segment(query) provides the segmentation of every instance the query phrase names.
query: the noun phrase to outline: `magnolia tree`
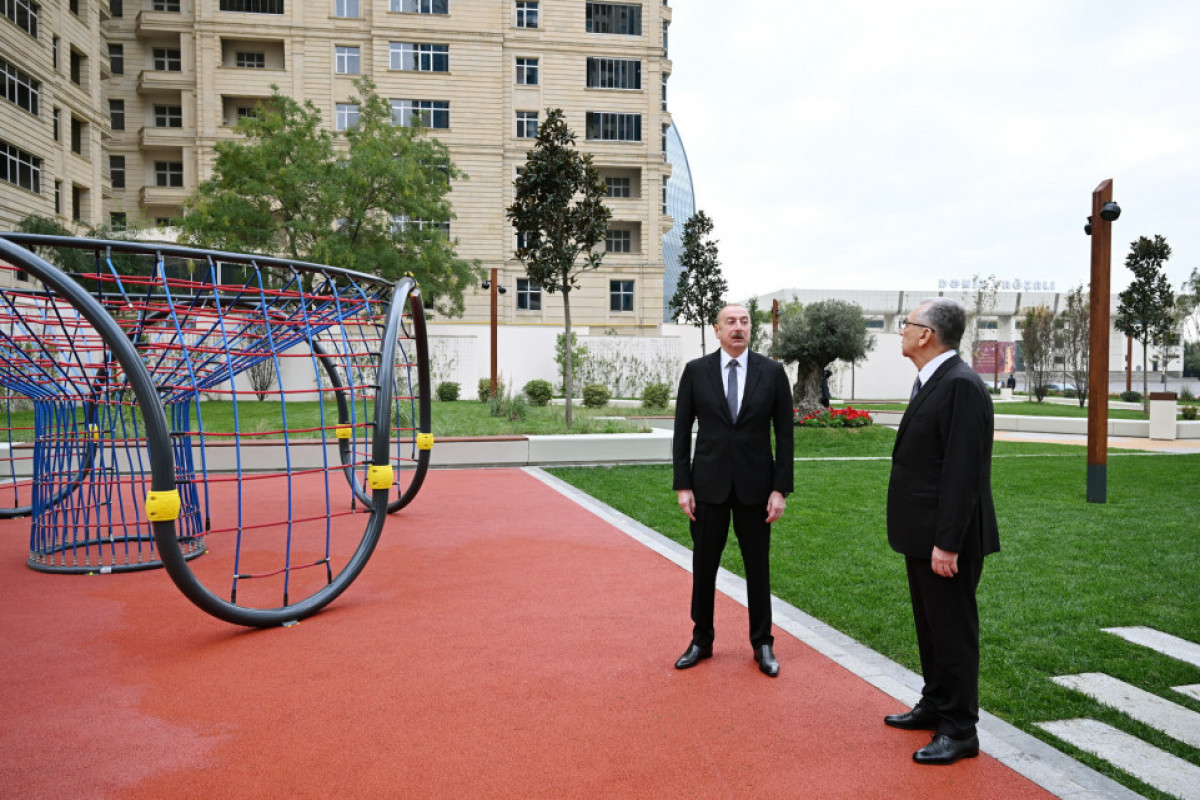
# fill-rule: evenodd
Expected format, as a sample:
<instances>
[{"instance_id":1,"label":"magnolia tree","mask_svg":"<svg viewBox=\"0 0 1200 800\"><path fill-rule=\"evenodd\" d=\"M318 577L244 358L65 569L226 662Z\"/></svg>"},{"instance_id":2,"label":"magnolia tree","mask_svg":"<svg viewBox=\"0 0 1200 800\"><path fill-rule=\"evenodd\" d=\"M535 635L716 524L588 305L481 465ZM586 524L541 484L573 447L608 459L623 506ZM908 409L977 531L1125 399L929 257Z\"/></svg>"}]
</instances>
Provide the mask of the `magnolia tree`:
<instances>
[{"instance_id":1,"label":"magnolia tree","mask_svg":"<svg viewBox=\"0 0 1200 800\"><path fill-rule=\"evenodd\" d=\"M1114 328L1142 344L1143 356L1143 392L1144 414L1149 412L1148 387L1148 349L1151 344L1160 345L1166 344L1178 325L1174 294L1162 268L1171 255L1171 248L1162 235L1157 235L1152 239L1141 237L1132 243L1124 265L1133 272L1134 279L1119 296L1120 300Z\"/></svg>"},{"instance_id":2,"label":"magnolia tree","mask_svg":"<svg viewBox=\"0 0 1200 800\"><path fill-rule=\"evenodd\" d=\"M701 209L685 222L682 235L683 249L681 257L682 270L670 305L674 310L674 319L684 321L699 328L701 334L702 354L706 351L705 333L707 327L714 324L718 313L725 303L725 294L728 288L720 267L716 240L711 238L714 223Z\"/></svg>"},{"instance_id":3,"label":"magnolia tree","mask_svg":"<svg viewBox=\"0 0 1200 800\"><path fill-rule=\"evenodd\" d=\"M771 348L771 355L786 363L794 363L797 367L797 379L793 389L793 401L799 416L821 411L821 379L823 370L836 359L852 363L862 360L873 348L876 340L870 334L861 307L854 303L831 299L803 306L794 302L784 306L778 331Z\"/></svg>"}]
</instances>

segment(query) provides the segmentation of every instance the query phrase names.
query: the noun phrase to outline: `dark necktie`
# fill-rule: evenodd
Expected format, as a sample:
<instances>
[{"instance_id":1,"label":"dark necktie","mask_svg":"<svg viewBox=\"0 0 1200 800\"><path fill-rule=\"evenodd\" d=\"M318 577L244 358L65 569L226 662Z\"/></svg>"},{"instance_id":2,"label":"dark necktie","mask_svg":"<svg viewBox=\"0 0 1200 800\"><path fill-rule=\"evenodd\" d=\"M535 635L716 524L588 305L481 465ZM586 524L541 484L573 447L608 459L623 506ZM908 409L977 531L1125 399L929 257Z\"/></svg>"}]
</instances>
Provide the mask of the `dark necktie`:
<instances>
[{"instance_id":1,"label":"dark necktie","mask_svg":"<svg viewBox=\"0 0 1200 800\"><path fill-rule=\"evenodd\" d=\"M728 364L729 373L729 377L727 389L727 401L732 420L737 420L738 410L738 390L737 373L738 361L732 360Z\"/></svg>"},{"instance_id":2,"label":"dark necktie","mask_svg":"<svg viewBox=\"0 0 1200 800\"><path fill-rule=\"evenodd\" d=\"M912 402L917 396L920 390L922 383L919 376L915 379L910 397L910 402Z\"/></svg>"}]
</instances>

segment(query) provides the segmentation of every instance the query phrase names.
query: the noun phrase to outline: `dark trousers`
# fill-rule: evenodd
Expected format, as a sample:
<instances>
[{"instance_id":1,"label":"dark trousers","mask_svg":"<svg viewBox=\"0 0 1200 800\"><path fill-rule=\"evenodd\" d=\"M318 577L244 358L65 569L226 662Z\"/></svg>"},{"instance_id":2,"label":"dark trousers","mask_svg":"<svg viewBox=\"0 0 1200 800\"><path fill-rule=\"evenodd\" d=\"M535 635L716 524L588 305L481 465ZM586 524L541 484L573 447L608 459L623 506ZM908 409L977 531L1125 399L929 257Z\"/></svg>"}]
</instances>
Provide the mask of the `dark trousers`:
<instances>
[{"instance_id":1,"label":"dark trousers","mask_svg":"<svg viewBox=\"0 0 1200 800\"><path fill-rule=\"evenodd\" d=\"M694 623L693 643L702 646L711 646L715 638L714 619L715 585L723 551L726 544L731 517L743 560L746 575L751 645L773 644L769 560L770 526L765 521L767 515L766 504L743 506L732 500L721 504L696 502L695 521L690 523L693 546L693 583L691 605L691 617Z\"/></svg>"},{"instance_id":2,"label":"dark trousers","mask_svg":"<svg viewBox=\"0 0 1200 800\"><path fill-rule=\"evenodd\" d=\"M919 706L936 712L940 719L938 732L957 738L965 738L975 734L978 714L979 628L976 591L982 572L982 559L958 559L958 573L949 579L932 572L930 559L906 557L907 573L924 684Z\"/></svg>"}]
</instances>

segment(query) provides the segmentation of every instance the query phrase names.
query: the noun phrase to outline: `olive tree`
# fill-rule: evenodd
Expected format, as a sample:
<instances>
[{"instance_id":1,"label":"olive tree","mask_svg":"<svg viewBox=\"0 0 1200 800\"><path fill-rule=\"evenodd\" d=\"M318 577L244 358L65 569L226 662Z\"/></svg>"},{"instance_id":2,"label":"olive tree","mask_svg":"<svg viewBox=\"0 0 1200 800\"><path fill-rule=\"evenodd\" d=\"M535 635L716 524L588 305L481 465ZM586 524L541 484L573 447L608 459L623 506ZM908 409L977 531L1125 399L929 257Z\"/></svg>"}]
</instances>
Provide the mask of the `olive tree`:
<instances>
[{"instance_id":1,"label":"olive tree","mask_svg":"<svg viewBox=\"0 0 1200 800\"><path fill-rule=\"evenodd\" d=\"M785 363L796 363L797 379L793 389L793 402L801 416L821 410L821 373L832 361L841 360L853 363L862 359L874 348L875 340L868 331L866 319L860 306L851 302L829 299L803 306L793 302L784 307L778 331L770 353Z\"/></svg>"}]
</instances>

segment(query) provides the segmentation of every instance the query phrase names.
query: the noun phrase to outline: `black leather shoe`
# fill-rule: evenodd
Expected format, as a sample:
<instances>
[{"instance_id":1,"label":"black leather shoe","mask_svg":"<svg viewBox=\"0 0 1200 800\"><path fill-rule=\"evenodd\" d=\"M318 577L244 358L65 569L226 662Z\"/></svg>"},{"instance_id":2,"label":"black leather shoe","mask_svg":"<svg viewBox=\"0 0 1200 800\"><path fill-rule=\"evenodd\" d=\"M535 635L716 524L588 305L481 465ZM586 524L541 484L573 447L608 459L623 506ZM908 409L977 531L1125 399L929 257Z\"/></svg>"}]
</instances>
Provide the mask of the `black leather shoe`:
<instances>
[{"instance_id":1,"label":"black leather shoe","mask_svg":"<svg viewBox=\"0 0 1200 800\"><path fill-rule=\"evenodd\" d=\"M913 760L920 764L943 765L952 764L963 758L978 757L979 749L978 737L973 735L965 739L955 739L943 734L939 733L934 735L930 743L913 754Z\"/></svg>"},{"instance_id":2,"label":"black leather shoe","mask_svg":"<svg viewBox=\"0 0 1200 800\"><path fill-rule=\"evenodd\" d=\"M907 730L924 730L937 731L939 722L939 718L936 713L919 706L908 712L884 716L884 722L889 726Z\"/></svg>"},{"instance_id":3,"label":"black leather shoe","mask_svg":"<svg viewBox=\"0 0 1200 800\"><path fill-rule=\"evenodd\" d=\"M759 664L760 671L771 677L776 677L779 672L779 664L773 653L772 646L768 644L766 645L760 645L755 648L754 658Z\"/></svg>"},{"instance_id":4,"label":"black leather shoe","mask_svg":"<svg viewBox=\"0 0 1200 800\"><path fill-rule=\"evenodd\" d=\"M713 653L712 646L699 646L693 643L689 647L687 651L675 662L675 669L687 669L692 667L704 659L711 658Z\"/></svg>"}]
</instances>

